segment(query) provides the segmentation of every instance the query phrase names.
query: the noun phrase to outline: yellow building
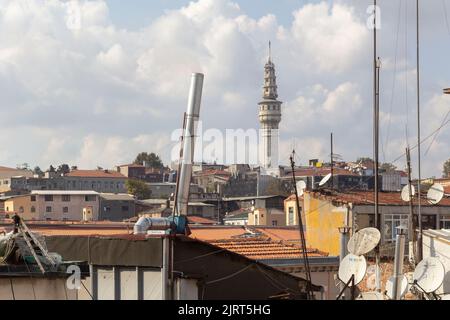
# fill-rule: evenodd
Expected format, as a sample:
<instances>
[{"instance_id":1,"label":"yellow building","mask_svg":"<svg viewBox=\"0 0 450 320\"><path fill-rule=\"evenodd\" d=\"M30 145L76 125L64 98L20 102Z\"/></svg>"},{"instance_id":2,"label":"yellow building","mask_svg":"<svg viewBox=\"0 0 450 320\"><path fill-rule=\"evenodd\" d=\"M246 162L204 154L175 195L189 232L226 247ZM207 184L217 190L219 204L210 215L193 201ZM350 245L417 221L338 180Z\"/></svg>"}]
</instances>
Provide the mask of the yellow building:
<instances>
[{"instance_id":1,"label":"yellow building","mask_svg":"<svg viewBox=\"0 0 450 320\"><path fill-rule=\"evenodd\" d=\"M55 191L39 190L27 195L16 196L5 201L4 206L5 213L10 216L16 213L26 220L67 220L71 221L92 220L98 220L99 202L99 194L94 191Z\"/></svg>"},{"instance_id":2,"label":"yellow building","mask_svg":"<svg viewBox=\"0 0 450 320\"><path fill-rule=\"evenodd\" d=\"M255 209L249 213L248 218L248 225L252 226L286 226L285 215L283 211L277 209L273 209L259 208L260 209Z\"/></svg>"},{"instance_id":3,"label":"yellow building","mask_svg":"<svg viewBox=\"0 0 450 320\"><path fill-rule=\"evenodd\" d=\"M298 226L298 213L297 208L296 199L295 195L292 195L285 199L284 204L286 223L287 226ZM300 207L300 212L302 213L303 211L303 197L299 197ZM305 225L304 215L302 214L302 217L303 225Z\"/></svg>"}]
</instances>

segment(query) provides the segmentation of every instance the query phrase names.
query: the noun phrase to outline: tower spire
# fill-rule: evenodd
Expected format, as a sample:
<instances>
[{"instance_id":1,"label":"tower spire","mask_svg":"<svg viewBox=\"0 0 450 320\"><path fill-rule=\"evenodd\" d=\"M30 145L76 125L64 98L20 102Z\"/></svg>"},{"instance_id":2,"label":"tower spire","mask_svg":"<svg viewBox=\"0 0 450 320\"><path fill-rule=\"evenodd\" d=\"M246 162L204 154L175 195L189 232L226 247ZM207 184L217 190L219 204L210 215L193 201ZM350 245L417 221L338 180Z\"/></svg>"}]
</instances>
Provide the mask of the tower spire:
<instances>
[{"instance_id":1,"label":"tower spire","mask_svg":"<svg viewBox=\"0 0 450 320\"><path fill-rule=\"evenodd\" d=\"M271 62L272 58L271 51L271 42L269 39L269 60L268 58L269 62Z\"/></svg>"}]
</instances>

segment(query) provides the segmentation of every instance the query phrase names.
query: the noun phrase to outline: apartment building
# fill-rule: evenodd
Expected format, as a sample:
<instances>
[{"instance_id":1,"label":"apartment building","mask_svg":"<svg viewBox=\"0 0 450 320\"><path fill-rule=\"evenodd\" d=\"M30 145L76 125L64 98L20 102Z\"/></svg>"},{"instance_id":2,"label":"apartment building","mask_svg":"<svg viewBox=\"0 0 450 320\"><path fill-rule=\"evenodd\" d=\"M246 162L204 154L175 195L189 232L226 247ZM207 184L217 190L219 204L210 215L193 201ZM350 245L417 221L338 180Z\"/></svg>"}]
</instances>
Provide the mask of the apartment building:
<instances>
[{"instance_id":1,"label":"apartment building","mask_svg":"<svg viewBox=\"0 0 450 320\"><path fill-rule=\"evenodd\" d=\"M77 221L86 220L84 221L98 220L99 200L99 194L94 191L58 191L40 190L38 191L32 191L31 194L16 196L5 201L4 206L5 214L10 216L16 213L26 220L62 220Z\"/></svg>"}]
</instances>

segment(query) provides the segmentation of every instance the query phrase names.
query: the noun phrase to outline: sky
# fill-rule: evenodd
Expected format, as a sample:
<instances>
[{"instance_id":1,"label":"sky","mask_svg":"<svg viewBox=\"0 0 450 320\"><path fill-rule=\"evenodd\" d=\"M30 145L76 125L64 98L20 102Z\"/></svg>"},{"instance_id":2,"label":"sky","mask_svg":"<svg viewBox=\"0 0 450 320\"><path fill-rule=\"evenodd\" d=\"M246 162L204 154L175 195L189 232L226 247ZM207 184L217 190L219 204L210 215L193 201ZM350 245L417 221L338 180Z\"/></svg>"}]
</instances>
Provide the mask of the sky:
<instances>
[{"instance_id":1,"label":"sky","mask_svg":"<svg viewBox=\"0 0 450 320\"><path fill-rule=\"evenodd\" d=\"M258 129L258 103L261 99L264 67L268 55L267 43L271 41L283 114L280 126L280 160L286 164L292 148L296 148L297 164L306 164L310 158L329 159L329 133L334 133L335 151L348 161L361 156L372 156L373 33L367 26L369 0L308 1L280 0L200 0L191 2L178 0L112 0L70 1L48 0L0 0L0 86L2 94L0 105L0 165L9 166L25 163L43 168L64 163L84 168L108 167L131 162L140 151L157 152L167 164L176 149L176 131L181 125L186 106L191 72L203 72L205 77L201 116L203 130ZM415 8L411 0L379 0L381 25L378 35L378 54L382 61L380 107L380 161L387 162L397 160L394 164L403 170L406 160L401 156L408 142L412 147L417 143ZM442 89L450 86L450 0L428 0L421 6L421 134L424 139L450 118L450 96L442 96ZM450 157L450 123L422 144L422 176L440 176L443 162ZM417 175L417 153L413 150L413 174Z\"/></svg>"}]
</instances>

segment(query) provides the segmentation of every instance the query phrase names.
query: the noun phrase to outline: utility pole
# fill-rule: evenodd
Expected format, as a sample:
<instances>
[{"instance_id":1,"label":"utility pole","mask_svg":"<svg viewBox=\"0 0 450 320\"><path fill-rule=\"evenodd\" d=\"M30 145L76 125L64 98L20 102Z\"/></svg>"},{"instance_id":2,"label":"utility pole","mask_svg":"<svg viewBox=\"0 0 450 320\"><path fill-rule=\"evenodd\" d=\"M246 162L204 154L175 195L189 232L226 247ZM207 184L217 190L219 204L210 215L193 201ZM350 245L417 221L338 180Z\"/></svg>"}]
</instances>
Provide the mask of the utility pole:
<instances>
[{"instance_id":1,"label":"utility pole","mask_svg":"<svg viewBox=\"0 0 450 320\"><path fill-rule=\"evenodd\" d=\"M422 226L421 203L421 133L420 110L420 47L419 42L420 38L419 27L420 27L419 22L420 15L419 14L419 0L416 0L417 27L416 32L417 30L417 56L417 113L418 137L417 135L418 143L418 218L419 222L418 247L418 262L422 261L423 255L422 231L423 232Z\"/></svg>"},{"instance_id":2,"label":"utility pole","mask_svg":"<svg viewBox=\"0 0 450 320\"><path fill-rule=\"evenodd\" d=\"M302 218L300 208L298 193L296 182L295 171L295 165L294 158L295 152L294 150L290 158L291 165L292 171L292 176L294 188L296 199L296 204L298 220L300 234L301 244L302 256L304 263L305 272L307 283L307 294L308 300L312 300L314 298L312 289L311 287L312 281L309 263L307 252L307 249L305 237Z\"/></svg>"}]
</instances>

